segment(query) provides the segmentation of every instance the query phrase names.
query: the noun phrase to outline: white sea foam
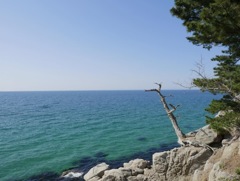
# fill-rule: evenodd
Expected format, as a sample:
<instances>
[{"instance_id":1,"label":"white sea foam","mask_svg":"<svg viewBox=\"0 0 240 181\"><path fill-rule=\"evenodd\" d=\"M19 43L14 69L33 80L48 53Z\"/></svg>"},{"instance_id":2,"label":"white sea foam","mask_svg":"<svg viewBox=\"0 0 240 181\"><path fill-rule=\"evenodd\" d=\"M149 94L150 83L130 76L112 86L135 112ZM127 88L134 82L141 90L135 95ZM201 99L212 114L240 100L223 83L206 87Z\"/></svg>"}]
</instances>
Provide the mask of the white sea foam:
<instances>
[{"instance_id":1,"label":"white sea foam","mask_svg":"<svg viewBox=\"0 0 240 181\"><path fill-rule=\"evenodd\" d=\"M82 177L84 173L82 172L70 172L62 177L67 178L77 178Z\"/></svg>"}]
</instances>

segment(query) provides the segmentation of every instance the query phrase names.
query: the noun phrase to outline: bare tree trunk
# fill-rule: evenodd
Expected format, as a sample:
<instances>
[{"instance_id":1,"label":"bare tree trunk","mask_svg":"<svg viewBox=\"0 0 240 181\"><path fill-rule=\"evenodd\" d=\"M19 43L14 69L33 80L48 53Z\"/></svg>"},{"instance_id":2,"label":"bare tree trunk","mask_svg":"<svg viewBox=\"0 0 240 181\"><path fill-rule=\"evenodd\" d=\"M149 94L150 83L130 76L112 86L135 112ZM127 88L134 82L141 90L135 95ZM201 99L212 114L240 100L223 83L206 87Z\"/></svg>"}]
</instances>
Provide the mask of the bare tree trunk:
<instances>
[{"instance_id":1,"label":"bare tree trunk","mask_svg":"<svg viewBox=\"0 0 240 181\"><path fill-rule=\"evenodd\" d=\"M186 137L184 133L183 133L178 125L177 120L173 113L177 108L179 106L176 106L176 107L171 104L168 104L173 108L171 109L170 109L166 101L165 96L162 95L161 90L161 84L157 84L159 85L159 89L156 89L144 90L148 92L148 91L152 91L157 92L160 97L160 99L167 114L171 122L175 132L178 138L178 143L182 145L185 145L185 143L183 143L183 142Z\"/></svg>"},{"instance_id":2,"label":"bare tree trunk","mask_svg":"<svg viewBox=\"0 0 240 181\"><path fill-rule=\"evenodd\" d=\"M195 137L187 136L183 133L178 125L177 120L173 113L179 106L180 105L174 106L171 104L170 103L168 107L168 105L165 98L167 96L162 95L161 90L161 84L155 83L160 86L158 87L160 88L156 89L144 90L147 92L151 91L156 92L157 92L160 97L160 99L167 114L171 122L175 132L178 138L178 143L183 146L192 145L190 146L198 147L202 147L210 150L213 152L214 152L213 148L212 148L208 145L204 143L202 143L198 141L196 141ZM169 106L172 108L171 110L169 107Z\"/></svg>"}]
</instances>

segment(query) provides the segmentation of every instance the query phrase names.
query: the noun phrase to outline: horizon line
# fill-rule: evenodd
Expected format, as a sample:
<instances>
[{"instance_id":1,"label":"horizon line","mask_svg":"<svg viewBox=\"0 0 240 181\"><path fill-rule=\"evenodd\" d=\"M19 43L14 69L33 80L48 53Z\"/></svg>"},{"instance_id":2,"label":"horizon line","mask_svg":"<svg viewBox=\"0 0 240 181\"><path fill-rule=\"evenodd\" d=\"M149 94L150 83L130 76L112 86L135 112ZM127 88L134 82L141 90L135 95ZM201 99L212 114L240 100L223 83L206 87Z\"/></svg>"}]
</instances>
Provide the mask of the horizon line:
<instances>
[{"instance_id":1,"label":"horizon line","mask_svg":"<svg viewBox=\"0 0 240 181\"><path fill-rule=\"evenodd\" d=\"M90 90L86 89L82 89L84 90L11 90L1 91L0 89L0 93L15 92L86 92L86 91L90 92L93 91L91 92L98 91L144 91L147 89L88 89ZM201 90L199 89L162 89L162 91L188 91L188 90L190 91Z\"/></svg>"}]
</instances>

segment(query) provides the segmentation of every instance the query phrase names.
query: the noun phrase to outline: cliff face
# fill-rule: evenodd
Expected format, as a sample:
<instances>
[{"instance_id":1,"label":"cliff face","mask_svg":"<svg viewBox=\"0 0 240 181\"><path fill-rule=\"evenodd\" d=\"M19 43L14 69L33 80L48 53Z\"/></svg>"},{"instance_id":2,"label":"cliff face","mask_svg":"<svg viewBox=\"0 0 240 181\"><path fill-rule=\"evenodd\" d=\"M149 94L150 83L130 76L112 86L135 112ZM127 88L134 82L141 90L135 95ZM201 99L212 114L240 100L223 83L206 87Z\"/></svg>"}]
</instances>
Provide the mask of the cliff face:
<instances>
[{"instance_id":1,"label":"cliff face","mask_svg":"<svg viewBox=\"0 0 240 181\"><path fill-rule=\"evenodd\" d=\"M155 171L156 179L160 180L183 181L218 181L223 180L227 181L240 180L240 138L234 142L230 144L217 149L216 148L213 154L210 150L204 148L188 147L183 147L171 150L171 151L159 153L155 153L153 156L153 162L152 169Z\"/></svg>"},{"instance_id":2,"label":"cliff face","mask_svg":"<svg viewBox=\"0 0 240 181\"><path fill-rule=\"evenodd\" d=\"M161 152L153 154L152 159L152 166L150 162L142 159L136 159L124 164L121 168L109 170L108 164L100 164L92 168L83 178L87 181L231 181L236 181L240 180L240 138L231 143L227 140L220 141L218 136L215 134L215 139L209 134L209 127L205 127L194 133L193 136L199 135L200 131L208 134L202 134L202 136L209 137L213 142L218 141L220 145L223 143L223 145L212 150L205 147L196 147L192 146L175 148L169 151ZM199 139L207 139L202 137Z\"/></svg>"},{"instance_id":3,"label":"cliff face","mask_svg":"<svg viewBox=\"0 0 240 181\"><path fill-rule=\"evenodd\" d=\"M159 153L155 153L153 156L153 162L152 169L156 172L155 174L156 180L170 180L174 181L174 180L178 181L183 180L190 180L191 176L194 172L197 169L201 169L206 162L212 154L212 151L208 149L203 148L191 147L186 147L176 148L169 151Z\"/></svg>"},{"instance_id":4,"label":"cliff face","mask_svg":"<svg viewBox=\"0 0 240 181\"><path fill-rule=\"evenodd\" d=\"M240 180L240 138L229 145L227 144L219 149L215 151L215 152L207 161L204 165L203 169L199 169L195 171L192 177L193 179L191 180L196 181L200 180L203 181L207 181L207 180L211 181L224 180L228 181L233 180L237 181Z\"/></svg>"}]
</instances>

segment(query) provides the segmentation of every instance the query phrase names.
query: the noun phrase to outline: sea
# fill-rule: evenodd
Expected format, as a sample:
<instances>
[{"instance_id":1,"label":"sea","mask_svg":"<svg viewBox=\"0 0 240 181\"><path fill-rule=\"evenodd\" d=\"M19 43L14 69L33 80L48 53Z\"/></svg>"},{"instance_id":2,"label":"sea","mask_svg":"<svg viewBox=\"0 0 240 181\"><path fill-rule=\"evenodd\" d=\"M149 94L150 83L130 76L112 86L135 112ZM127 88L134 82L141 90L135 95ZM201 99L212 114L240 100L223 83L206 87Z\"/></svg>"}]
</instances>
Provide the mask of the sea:
<instances>
[{"instance_id":1,"label":"sea","mask_svg":"<svg viewBox=\"0 0 240 181\"><path fill-rule=\"evenodd\" d=\"M53 180L61 175L63 171L74 168L86 173L90 168L99 163L104 162L108 163L112 168L121 166L123 163L135 158L143 158L151 161L151 157L153 153L170 149L178 146L176 136L171 124L156 92L132 91L48 91L37 92L0 92L0 181L39 180ZM166 97L167 103L180 106L174 113L183 132L186 133L197 129L205 125L205 116L209 114L204 110L212 99L220 99L219 95L215 96L206 92L204 93L198 90L163 90L162 92Z\"/></svg>"}]
</instances>

